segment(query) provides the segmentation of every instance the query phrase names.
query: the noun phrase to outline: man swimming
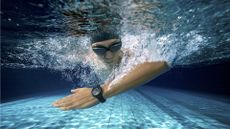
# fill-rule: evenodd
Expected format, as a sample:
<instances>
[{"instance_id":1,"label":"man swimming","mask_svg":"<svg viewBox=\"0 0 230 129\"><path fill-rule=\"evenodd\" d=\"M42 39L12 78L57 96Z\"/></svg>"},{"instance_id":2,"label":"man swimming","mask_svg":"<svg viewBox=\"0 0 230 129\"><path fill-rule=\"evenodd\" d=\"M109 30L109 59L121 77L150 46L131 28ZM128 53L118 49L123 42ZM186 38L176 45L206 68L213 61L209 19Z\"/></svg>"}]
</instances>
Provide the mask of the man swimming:
<instances>
[{"instance_id":1,"label":"man swimming","mask_svg":"<svg viewBox=\"0 0 230 129\"><path fill-rule=\"evenodd\" d=\"M125 73L125 75L118 79L116 77L111 80L105 82L100 86L93 88L79 88L71 90L72 94L54 102L53 106L57 107L63 110L79 109L91 107L101 102L105 102L105 100L111 97L124 92L132 88L142 85L155 78L169 69L168 63L164 61L146 62L148 61L135 65L129 72ZM111 67L115 65L119 65L123 55L129 53L129 51L125 51L125 54L121 49L122 44L119 36L113 34L105 33L100 33L99 36L93 36L91 41L93 42L91 45L92 51L91 55L98 57L97 59L103 62L104 65ZM127 54L131 57L133 55ZM115 78L117 80L114 82Z\"/></svg>"}]
</instances>

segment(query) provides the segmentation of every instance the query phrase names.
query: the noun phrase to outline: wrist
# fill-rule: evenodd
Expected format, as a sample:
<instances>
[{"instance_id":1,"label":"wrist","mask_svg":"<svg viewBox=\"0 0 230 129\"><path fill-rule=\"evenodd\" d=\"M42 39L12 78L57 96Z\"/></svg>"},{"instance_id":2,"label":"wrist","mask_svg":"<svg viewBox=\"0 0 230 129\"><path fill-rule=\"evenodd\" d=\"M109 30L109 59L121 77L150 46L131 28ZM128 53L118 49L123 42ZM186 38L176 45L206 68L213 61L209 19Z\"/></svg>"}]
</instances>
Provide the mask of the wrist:
<instances>
[{"instance_id":1,"label":"wrist","mask_svg":"<svg viewBox=\"0 0 230 129\"><path fill-rule=\"evenodd\" d=\"M108 85L104 85L102 86L103 94L104 99L105 98L109 98L110 97L109 86Z\"/></svg>"}]
</instances>

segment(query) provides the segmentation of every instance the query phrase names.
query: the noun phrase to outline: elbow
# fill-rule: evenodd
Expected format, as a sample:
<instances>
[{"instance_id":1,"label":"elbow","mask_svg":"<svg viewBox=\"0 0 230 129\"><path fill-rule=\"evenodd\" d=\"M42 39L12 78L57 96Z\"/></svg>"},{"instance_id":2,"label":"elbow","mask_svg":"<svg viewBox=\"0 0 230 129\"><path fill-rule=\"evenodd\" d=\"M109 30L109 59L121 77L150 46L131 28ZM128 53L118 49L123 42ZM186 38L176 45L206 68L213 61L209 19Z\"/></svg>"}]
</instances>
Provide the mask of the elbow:
<instances>
[{"instance_id":1,"label":"elbow","mask_svg":"<svg viewBox=\"0 0 230 129\"><path fill-rule=\"evenodd\" d=\"M150 62L151 65L148 67L150 67L150 71L153 71L151 72L161 74L166 72L170 70L171 68L169 64L167 63L169 62L163 61L158 61L156 62Z\"/></svg>"},{"instance_id":2,"label":"elbow","mask_svg":"<svg viewBox=\"0 0 230 129\"><path fill-rule=\"evenodd\" d=\"M163 62L163 66L164 66L166 71L168 71L172 68L171 67L168 62L164 61L161 62Z\"/></svg>"}]
</instances>

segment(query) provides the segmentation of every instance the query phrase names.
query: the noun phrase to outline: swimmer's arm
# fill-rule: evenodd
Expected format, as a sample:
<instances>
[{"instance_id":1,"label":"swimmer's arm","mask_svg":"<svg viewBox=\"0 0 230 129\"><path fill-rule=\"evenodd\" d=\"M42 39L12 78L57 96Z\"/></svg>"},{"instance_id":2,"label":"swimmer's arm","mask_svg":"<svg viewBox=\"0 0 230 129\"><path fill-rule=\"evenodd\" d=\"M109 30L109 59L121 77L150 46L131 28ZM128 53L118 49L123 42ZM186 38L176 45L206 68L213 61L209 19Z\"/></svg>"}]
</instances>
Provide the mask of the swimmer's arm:
<instances>
[{"instance_id":1,"label":"swimmer's arm","mask_svg":"<svg viewBox=\"0 0 230 129\"><path fill-rule=\"evenodd\" d=\"M158 76L169 69L169 68L166 62L145 62L147 63L140 64L135 67L122 78L115 83L113 82L114 81L105 83L102 87L104 92L103 93L104 98L108 98L118 94L126 91L130 89L145 83ZM94 97L91 94L92 89L90 88L80 88L75 90L72 94L60 99L53 103L53 106L57 107L63 110L77 109L84 108L88 108L93 106L99 103L99 101Z\"/></svg>"},{"instance_id":2,"label":"swimmer's arm","mask_svg":"<svg viewBox=\"0 0 230 129\"><path fill-rule=\"evenodd\" d=\"M115 83L112 83L113 81L106 83L102 86L104 92L103 96L106 98L108 98L118 94L126 91L132 88L142 85L155 78L161 74L169 70L169 66L168 66L167 62L161 61L157 62L147 62L140 64L137 65L129 72L123 77Z\"/></svg>"}]
</instances>

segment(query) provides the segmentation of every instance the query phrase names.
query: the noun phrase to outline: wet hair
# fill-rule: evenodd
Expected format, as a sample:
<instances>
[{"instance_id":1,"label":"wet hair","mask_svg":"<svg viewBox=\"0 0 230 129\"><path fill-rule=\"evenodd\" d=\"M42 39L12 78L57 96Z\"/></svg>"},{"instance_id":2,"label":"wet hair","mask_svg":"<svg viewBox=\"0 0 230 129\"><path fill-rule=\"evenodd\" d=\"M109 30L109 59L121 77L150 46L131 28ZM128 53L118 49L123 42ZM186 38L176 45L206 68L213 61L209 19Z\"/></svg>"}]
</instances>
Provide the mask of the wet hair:
<instances>
[{"instance_id":1,"label":"wet hair","mask_svg":"<svg viewBox=\"0 0 230 129\"><path fill-rule=\"evenodd\" d=\"M95 33L91 35L91 44L92 44L96 42L103 41L111 39L119 39L120 38L118 34L113 32L108 32L102 31L104 32L95 32Z\"/></svg>"}]
</instances>

